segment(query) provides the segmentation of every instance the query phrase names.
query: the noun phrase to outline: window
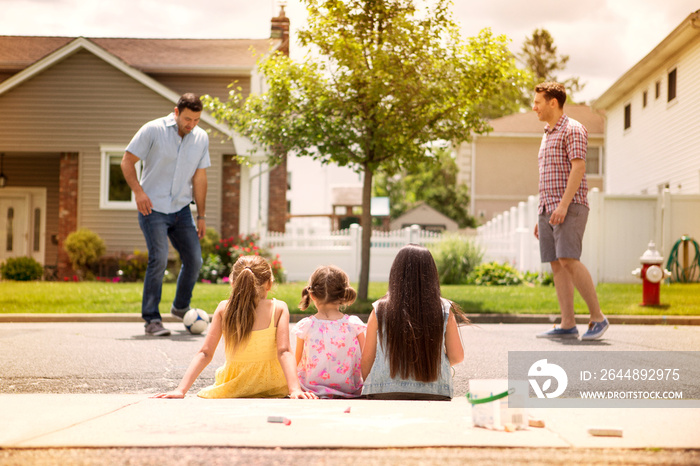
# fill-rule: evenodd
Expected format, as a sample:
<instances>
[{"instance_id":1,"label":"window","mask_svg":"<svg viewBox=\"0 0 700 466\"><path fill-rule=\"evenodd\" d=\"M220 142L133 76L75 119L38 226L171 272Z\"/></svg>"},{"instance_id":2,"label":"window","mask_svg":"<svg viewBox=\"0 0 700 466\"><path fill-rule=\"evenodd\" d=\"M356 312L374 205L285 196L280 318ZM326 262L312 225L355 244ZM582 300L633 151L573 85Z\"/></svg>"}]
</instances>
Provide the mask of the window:
<instances>
[{"instance_id":1,"label":"window","mask_svg":"<svg viewBox=\"0 0 700 466\"><path fill-rule=\"evenodd\" d=\"M655 86L655 99L658 99L660 96L661 83L660 81L656 81Z\"/></svg>"},{"instance_id":2,"label":"window","mask_svg":"<svg viewBox=\"0 0 700 466\"><path fill-rule=\"evenodd\" d=\"M630 128L631 126L631 104L627 104L624 108L624 129L626 130Z\"/></svg>"},{"instance_id":3,"label":"window","mask_svg":"<svg viewBox=\"0 0 700 466\"><path fill-rule=\"evenodd\" d=\"M102 171L100 195L100 208L105 209L135 209L136 207L134 196L123 175L120 164L124 153L124 148L118 147L106 147L101 147L102 157ZM137 172L140 177L142 165L140 161L136 165Z\"/></svg>"},{"instance_id":4,"label":"window","mask_svg":"<svg viewBox=\"0 0 700 466\"><path fill-rule=\"evenodd\" d=\"M642 107L645 108L646 108L648 101L648 92L645 90L642 95Z\"/></svg>"},{"instance_id":5,"label":"window","mask_svg":"<svg viewBox=\"0 0 700 466\"><path fill-rule=\"evenodd\" d=\"M589 146L586 157L586 174L594 176L603 176L603 162L602 157L603 151L603 147L599 146Z\"/></svg>"},{"instance_id":6,"label":"window","mask_svg":"<svg viewBox=\"0 0 700 466\"><path fill-rule=\"evenodd\" d=\"M292 184L292 173L293 172L289 171L287 173L287 189L288 191L291 190Z\"/></svg>"},{"instance_id":7,"label":"window","mask_svg":"<svg viewBox=\"0 0 700 466\"><path fill-rule=\"evenodd\" d=\"M676 87L677 73L677 69L674 69L668 73L667 94L667 101L669 102L676 98Z\"/></svg>"}]
</instances>

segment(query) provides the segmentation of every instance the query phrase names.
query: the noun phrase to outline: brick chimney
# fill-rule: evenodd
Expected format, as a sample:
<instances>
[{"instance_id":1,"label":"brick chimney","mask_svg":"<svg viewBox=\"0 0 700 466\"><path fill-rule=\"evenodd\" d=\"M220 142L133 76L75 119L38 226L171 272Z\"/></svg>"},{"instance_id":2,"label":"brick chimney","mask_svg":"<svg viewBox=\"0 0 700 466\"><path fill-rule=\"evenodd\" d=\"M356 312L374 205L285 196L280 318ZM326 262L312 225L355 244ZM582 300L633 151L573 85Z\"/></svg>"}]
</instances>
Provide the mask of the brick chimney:
<instances>
[{"instance_id":1,"label":"brick chimney","mask_svg":"<svg viewBox=\"0 0 700 466\"><path fill-rule=\"evenodd\" d=\"M281 39L282 43L279 50L286 55L289 56L289 40L290 20L285 14L286 1L279 1L280 11L277 17L273 17L271 20L271 33L270 37L273 39Z\"/></svg>"}]
</instances>

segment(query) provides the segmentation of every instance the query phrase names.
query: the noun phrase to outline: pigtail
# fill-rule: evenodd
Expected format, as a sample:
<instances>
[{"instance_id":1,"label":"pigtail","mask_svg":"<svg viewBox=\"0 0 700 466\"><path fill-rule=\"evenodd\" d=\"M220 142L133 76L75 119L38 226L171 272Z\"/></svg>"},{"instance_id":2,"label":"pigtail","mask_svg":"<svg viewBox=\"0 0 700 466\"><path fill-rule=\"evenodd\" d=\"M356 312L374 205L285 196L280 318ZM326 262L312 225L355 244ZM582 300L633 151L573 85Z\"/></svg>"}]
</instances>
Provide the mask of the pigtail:
<instances>
[{"instance_id":1,"label":"pigtail","mask_svg":"<svg viewBox=\"0 0 700 466\"><path fill-rule=\"evenodd\" d=\"M299 304L299 308L303 311L309 308L311 299L310 298L310 286L306 286L302 291L302 299Z\"/></svg>"},{"instance_id":2,"label":"pigtail","mask_svg":"<svg viewBox=\"0 0 700 466\"><path fill-rule=\"evenodd\" d=\"M357 298L357 293L355 289L348 285L349 286L346 286L342 300L342 304L346 306L352 305L355 301Z\"/></svg>"}]
</instances>

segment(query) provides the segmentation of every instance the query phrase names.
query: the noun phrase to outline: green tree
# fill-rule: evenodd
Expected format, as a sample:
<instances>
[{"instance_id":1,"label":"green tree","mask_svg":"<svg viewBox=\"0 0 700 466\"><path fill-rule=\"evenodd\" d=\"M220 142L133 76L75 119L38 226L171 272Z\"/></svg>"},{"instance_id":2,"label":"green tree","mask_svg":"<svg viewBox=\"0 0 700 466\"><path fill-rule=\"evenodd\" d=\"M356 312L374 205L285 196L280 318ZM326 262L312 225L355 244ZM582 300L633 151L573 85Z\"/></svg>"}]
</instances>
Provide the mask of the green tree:
<instances>
[{"instance_id":1,"label":"green tree","mask_svg":"<svg viewBox=\"0 0 700 466\"><path fill-rule=\"evenodd\" d=\"M380 172L376 174L374 188L374 195L390 197L391 217L396 218L417 205L423 202L457 222L461 228L475 226L475 220L468 214L469 192L467 185L457 183L458 168L450 150L446 147L436 150L435 156L427 156L418 162L415 167L409 170L390 176Z\"/></svg>"},{"instance_id":2,"label":"green tree","mask_svg":"<svg viewBox=\"0 0 700 466\"><path fill-rule=\"evenodd\" d=\"M556 73L565 69L569 59L569 55L558 54L557 47L554 43L554 39L547 29L534 29L531 37L527 37L523 44L521 53L518 56L528 69L532 71L535 84L546 81L555 81L560 82L567 88L567 92L572 99L574 94L583 90L585 83L581 83L579 77L573 77L563 81L558 80ZM532 87L526 91L528 99L532 99Z\"/></svg>"},{"instance_id":3,"label":"green tree","mask_svg":"<svg viewBox=\"0 0 700 466\"><path fill-rule=\"evenodd\" d=\"M358 296L366 300L369 280L371 223L370 206L374 173L380 171L389 175L414 167L425 158L425 143L437 140L464 142L472 132L481 133L489 129L479 110L489 99L500 94L504 85L518 79L520 73L508 49L506 36L495 36L487 29L465 42L451 16L449 0L422 1L402 0L304 0L308 13L307 27L299 33L300 44L311 51L302 63L296 63L278 52L259 60L259 67L266 80L267 90L263 95L251 95L244 102L239 90L234 89L229 100L207 99L207 107L219 121L224 121L272 155L271 159L291 153L301 156L310 156L322 162L352 167L363 174L361 267Z\"/></svg>"}]
</instances>

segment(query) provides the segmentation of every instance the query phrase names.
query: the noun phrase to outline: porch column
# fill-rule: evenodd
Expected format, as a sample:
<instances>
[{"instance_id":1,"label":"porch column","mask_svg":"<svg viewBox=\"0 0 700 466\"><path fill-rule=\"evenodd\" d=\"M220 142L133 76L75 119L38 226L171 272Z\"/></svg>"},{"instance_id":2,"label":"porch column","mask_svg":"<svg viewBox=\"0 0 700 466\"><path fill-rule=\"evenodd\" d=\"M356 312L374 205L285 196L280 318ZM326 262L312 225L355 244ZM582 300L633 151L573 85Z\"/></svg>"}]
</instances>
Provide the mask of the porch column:
<instances>
[{"instance_id":1,"label":"porch column","mask_svg":"<svg viewBox=\"0 0 700 466\"><path fill-rule=\"evenodd\" d=\"M231 155L223 155L222 168L222 201L221 224L221 237L226 238L238 236L239 232L240 216L240 180L241 172L240 165L235 161Z\"/></svg>"},{"instance_id":2,"label":"porch column","mask_svg":"<svg viewBox=\"0 0 700 466\"><path fill-rule=\"evenodd\" d=\"M58 277L70 276L74 274L70 261L64 247L65 241L68 235L77 229L78 191L79 157L79 153L61 153L60 158L59 187L59 208L58 237Z\"/></svg>"}]
</instances>

